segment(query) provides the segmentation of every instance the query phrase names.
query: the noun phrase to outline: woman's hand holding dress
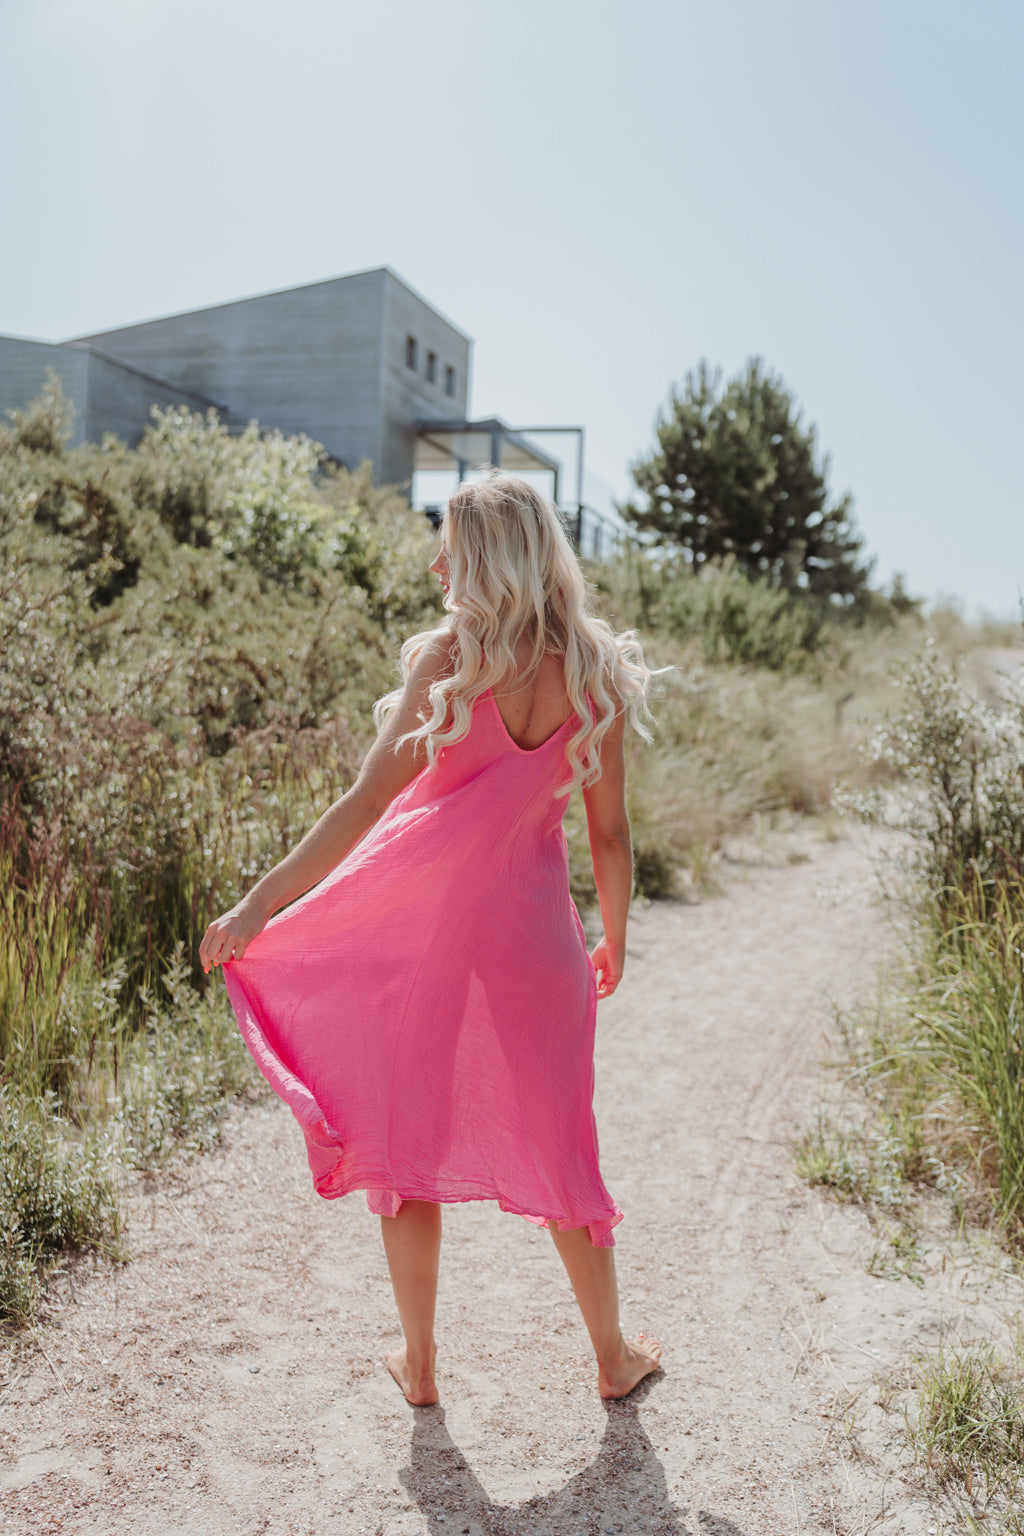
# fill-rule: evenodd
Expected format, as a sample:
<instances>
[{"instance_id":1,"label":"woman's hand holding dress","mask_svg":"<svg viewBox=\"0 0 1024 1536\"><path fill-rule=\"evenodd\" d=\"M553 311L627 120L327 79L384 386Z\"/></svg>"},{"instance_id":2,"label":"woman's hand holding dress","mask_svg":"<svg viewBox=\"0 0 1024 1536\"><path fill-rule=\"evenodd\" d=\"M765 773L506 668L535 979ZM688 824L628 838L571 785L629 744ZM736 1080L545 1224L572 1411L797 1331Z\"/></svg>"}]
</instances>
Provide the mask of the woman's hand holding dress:
<instances>
[{"instance_id":1,"label":"woman's hand holding dress","mask_svg":"<svg viewBox=\"0 0 1024 1536\"><path fill-rule=\"evenodd\" d=\"M200 947L200 959L205 972L226 960L241 960L249 944L263 930L274 909L262 906L251 893L228 912L212 922L207 929Z\"/></svg>"}]
</instances>

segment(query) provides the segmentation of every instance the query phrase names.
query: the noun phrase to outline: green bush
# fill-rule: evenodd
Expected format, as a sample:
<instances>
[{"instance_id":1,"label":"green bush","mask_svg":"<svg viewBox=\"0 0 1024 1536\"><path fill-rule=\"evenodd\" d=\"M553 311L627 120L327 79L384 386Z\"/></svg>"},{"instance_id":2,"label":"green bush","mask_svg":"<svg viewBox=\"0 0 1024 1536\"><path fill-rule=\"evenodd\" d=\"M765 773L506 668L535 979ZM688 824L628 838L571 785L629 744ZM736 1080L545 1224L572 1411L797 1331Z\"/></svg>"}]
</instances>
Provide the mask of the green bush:
<instances>
[{"instance_id":1,"label":"green bush","mask_svg":"<svg viewBox=\"0 0 1024 1536\"><path fill-rule=\"evenodd\" d=\"M25 411L13 410L8 413L10 425L0 423L0 453L12 453L19 450L59 457L73 434L74 408L64 394L60 378L53 369L48 369L46 383L39 396Z\"/></svg>"},{"instance_id":2,"label":"green bush","mask_svg":"<svg viewBox=\"0 0 1024 1536\"><path fill-rule=\"evenodd\" d=\"M697 572L682 556L654 557L636 550L608 567L594 569L590 574L621 625L666 635L685 645L696 644L705 662L733 663L791 674L819 665L821 651L836 644L837 632L820 610L799 595L791 595L765 577L753 578L743 573L733 559L708 563Z\"/></svg>"},{"instance_id":3,"label":"green bush","mask_svg":"<svg viewBox=\"0 0 1024 1536\"><path fill-rule=\"evenodd\" d=\"M66 1120L50 1097L28 1098L7 1082L0 1084L0 1319L22 1324L30 1319L40 1280L48 1265L64 1250L94 1247L117 1256L121 1226L116 1187L116 1157L113 1136L101 1130L83 1135Z\"/></svg>"},{"instance_id":4,"label":"green bush","mask_svg":"<svg viewBox=\"0 0 1024 1536\"><path fill-rule=\"evenodd\" d=\"M143 997L144 1018L141 1027L121 1037L121 1073L123 1081L117 1104L124 1139L123 1158L131 1166L150 1169L178 1153L203 1151L217 1141L224 1104L237 1094L263 1092L262 1084L236 1025L224 988L218 987L197 998L180 944L165 966L160 998Z\"/></svg>"},{"instance_id":5,"label":"green bush","mask_svg":"<svg viewBox=\"0 0 1024 1536\"><path fill-rule=\"evenodd\" d=\"M121 1162L149 1162L216 1136L218 1104L253 1078L220 988L209 993L196 954L206 923L284 853L351 781L371 736L371 702L393 685L399 639L437 619L441 598L428 570L434 538L395 493L373 487L368 470L353 474L324 466L317 445L273 433L230 433L214 419L160 411L137 451L115 441L69 449L67 408L57 385L0 433L0 1078L21 1125L52 1135L40 1165L41 1189L71 1191L65 1204L87 1210L85 1150L107 1135ZM2 1283L11 1315L24 1315L44 1241L9 1181L3 1198ZM102 1225L81 1228L50 1222L54 1242L77 1243Z\"/></svg>"},{"instance_id":6,"label":"green bush","mask_svg":"<svg viewBox=\"0 0 1024 1536\"><path fill-rule=\"evenodd\" d=\"M909 835L916 853L916 866L933 900L958 920L957 893L997 893L1003 886L1024 894L1024 690L1009 689L999 703L990 704L962 683L959 667L927 654L906 666L895 680L903 702L897 712L880 725L866 751L869 759L905 784L910 792L867 806L868 813Z\"/></svg>"}]
</instances>

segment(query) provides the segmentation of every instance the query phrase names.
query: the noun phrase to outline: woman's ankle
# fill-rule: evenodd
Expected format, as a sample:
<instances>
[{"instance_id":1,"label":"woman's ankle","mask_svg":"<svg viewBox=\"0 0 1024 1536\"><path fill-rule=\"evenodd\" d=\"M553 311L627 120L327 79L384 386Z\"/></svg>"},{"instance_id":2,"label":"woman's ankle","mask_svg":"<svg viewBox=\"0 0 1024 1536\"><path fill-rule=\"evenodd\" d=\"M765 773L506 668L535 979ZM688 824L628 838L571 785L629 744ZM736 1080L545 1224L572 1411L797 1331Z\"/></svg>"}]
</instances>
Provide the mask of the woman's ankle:
<instances>
[{"instance_id":1,"label":"woman's ankle","mask_svg":"<svg viewBox=\"0 0 1024 1536\"><path fill-rule=\"evenodd\" d=\"M629 1356L629 1346L620 1328L617 1336L602 1341L600 1348L595 1344L595 1354L599 1368L603 1370L614 1370L620 1367Z\"/></svg>"},{"instance_id":2,"label":"woman's ankle","mask_svg":"<svg viewBox=\"0 0 1024 1536\"><path fill-rule=\"evenodd\" d=\"M407 1369L414 1375L428 1375L432 1373L436 1362L436 1347L432 1340L426 1347L413 1348L406 1339L405 1346Z\"/></svg>"}]
</instances>

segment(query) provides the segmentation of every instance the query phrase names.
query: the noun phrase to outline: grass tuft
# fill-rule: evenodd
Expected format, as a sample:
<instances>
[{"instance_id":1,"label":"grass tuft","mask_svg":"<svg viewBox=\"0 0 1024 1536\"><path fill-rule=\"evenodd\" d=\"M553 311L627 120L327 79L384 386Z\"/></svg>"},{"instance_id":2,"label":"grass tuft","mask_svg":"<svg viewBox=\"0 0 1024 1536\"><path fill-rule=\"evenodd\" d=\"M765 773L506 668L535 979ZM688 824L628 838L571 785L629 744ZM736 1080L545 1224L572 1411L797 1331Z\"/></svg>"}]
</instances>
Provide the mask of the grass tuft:
<instances>
[{"instance_id":1,"label":"grass tuft","mask_svg":"<svg viewBox=\"0 0 1024 1536\"><path fill-rule=\"evenodd\" d=\"M1024 1410L1022 1364L1019 1348L1013 1359L1002 1355L988 1342L958 1348L947 1345L918 1362L913 1406L906 1416L907 1433L915 1455L936 1487L963 1498L973 1514L1000 1520L990 1528L1018 1536L1024 1529Z\"/></svg>"}]
</instances>

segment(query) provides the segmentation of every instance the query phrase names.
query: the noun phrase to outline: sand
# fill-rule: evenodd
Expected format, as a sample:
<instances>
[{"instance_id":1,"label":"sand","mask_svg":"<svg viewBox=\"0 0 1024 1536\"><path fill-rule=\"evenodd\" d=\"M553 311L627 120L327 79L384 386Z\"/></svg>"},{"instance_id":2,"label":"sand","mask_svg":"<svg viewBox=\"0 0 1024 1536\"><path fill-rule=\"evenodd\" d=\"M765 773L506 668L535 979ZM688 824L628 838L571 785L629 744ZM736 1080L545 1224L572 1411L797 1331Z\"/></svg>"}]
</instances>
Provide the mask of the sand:
<instances>
[{"instance_id":1,"label":"sand","mask_svg":"<svg viewBox=\"0 0 1024 1536\"><path fill-rule=\"evenodd\" d=\"M336 1533L340 1536L566 1536L610 1532L689 1536L797 1536L804 1532L939 1533L956 1529L914 1482L885 1384L946 1329L990 1324L1020 1291L999 1262L953 1241L938 1203L915 1280L868 1272L879 1238L865 1215L803 1186L792 1171L791 1137L812 1115L826 1079L834 1006L868 996L895 940L876 892L877 836L854 830L835 842L807 840L798 856L734 868L720 896L636 911L623 987L600 1008L597 1107L605 1180L627 1215L616 1234L624 1323L665 1341L664 1369L621 1404L602 1405L583 1330L548 1235L485 1204L447 1208L438 1336L441 1406L411 1410L380 1362L398 1338L377 1225L359 1196L323 1203L310 1189L301 1138L288 1112L273 1099L229 1112L223 1145L208 1156L134 1183L129 1197L131 1263L82 1262L54 1285L39 1343L9 1346L0 1387L0 1528L9 1533Z\"/></svg>"}]
</instances>

